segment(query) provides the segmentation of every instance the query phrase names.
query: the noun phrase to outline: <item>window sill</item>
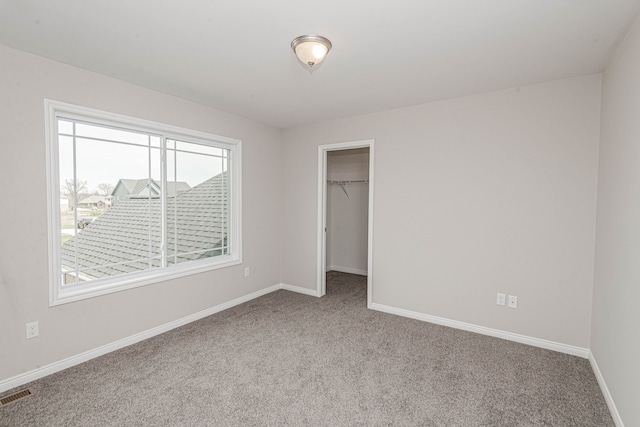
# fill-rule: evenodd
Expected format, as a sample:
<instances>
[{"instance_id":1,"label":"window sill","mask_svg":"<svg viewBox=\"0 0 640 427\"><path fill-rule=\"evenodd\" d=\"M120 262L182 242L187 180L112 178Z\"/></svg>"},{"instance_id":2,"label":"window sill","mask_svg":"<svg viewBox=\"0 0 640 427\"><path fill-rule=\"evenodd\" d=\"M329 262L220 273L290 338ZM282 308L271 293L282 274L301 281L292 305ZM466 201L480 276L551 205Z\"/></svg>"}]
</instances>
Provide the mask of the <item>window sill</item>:
<instances>
[{"instance_id":1,"label":"window sill","mask_svg":"<svg viewBox=\"0 0 640 427\"><path fill-rule=\"evenodd\" d=\"M225 257L225 259L217 259L214 261L206 263L200 262L193 264L186 263L182 265L172 267L156 271L148 271L135 274L129 274L124 277L116 277L108 279L97 280L81 284L71 285L66 285L63 289L59 289L52 290L51 294L50 307L123 291L156 283L229 267L241 264L241 259L237 257Z\"/></svg>"}]
</instances>

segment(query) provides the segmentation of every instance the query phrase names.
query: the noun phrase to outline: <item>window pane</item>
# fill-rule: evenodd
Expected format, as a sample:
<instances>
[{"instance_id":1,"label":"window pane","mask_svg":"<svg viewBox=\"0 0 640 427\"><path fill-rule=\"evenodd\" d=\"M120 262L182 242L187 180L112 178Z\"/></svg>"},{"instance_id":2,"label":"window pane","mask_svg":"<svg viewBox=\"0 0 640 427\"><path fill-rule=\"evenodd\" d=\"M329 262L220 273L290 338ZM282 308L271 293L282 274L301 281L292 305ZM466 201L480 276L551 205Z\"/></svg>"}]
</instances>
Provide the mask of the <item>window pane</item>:
<instances>
[{"instance_id":1,"label":"window pane","mask_svg":"<svg viewBox=\"0 0 640 427\"><path fill-rule=\"evenodd\" d=\"M150 145L155 148L160 148L161 140L161 138L157 136L151 136L150 139Z\"/></svg>"},{"instance_id":2,"label":"window pane","mask_svg":"<svg viewBox=\"0 0 640 427\"><path fill-rule=\"evenodd\" d=\"M76 132L77 136L100 139L105 140L140 145L148 146L149 142L148 134L131 131L127 131L103 126L81 123L76 123Z\"/></svg>"},{"instance_id":3,"label":"window pane","mask_svg":"<svg viewBox=\"0 0 640 427\"><path fill-rule=\"evenodd\" d=\"M59 139L59 165L60 213L61 243L64 247L67 242L72 239L76 231L76 226L74 205L76 198L76 184L74 180L74 160L73 156L74 150L72 137L61 136ZM62 262L62 284L75 283L75 275L68 275L68 270L75 270L75 260L72 262ZM60 121L57 126L60 130ZM73 245L70 242L67 247Z\"/></svg>"},{"instance_id":4,"label":"window pane","mask_svg":"<svg viewBox=\"0 0 640 427\"><path fill-rule=\"evenodd\" d=\"M75 138L75 174L77 178L77 208L74 214L72 236L63 242L61 254L64 284L103 278L160 267L161 213L159 186L154 178L159 178L159 150L141 146L119 144L82 138ZM60 149L61 178L64 164L69 162L65 158L70 155L66 145L73 145L73 141L68 142L61 138Z\"/></svg>"},{"instance_id":5,"label":"window pane","mask_svg":"<svg viewBox=\"0 0 640 427\"><path fill-rule=\"evenodd\" d=\"M73 135L73 123L69 121L59 120L58 121L58 130L59 134Z\"/></svg>"},{"instance_id":6,"label":"window pane","mask_svg":"<svg viewBox=\"0 0 640 427\"><path fill-rule=\"evenodd\" d=\"M168 194L167 205L167 252L169 265L213 257L229 253L226 249L229 225L228 188L228 176L221 157L211 155L211 147L190 143L179 142L175 145L183 148L188 147L189 152L168 150L168 176L174 181L174 185L186 185L191 188L186 191ZM222 156L228 150L217 149ZM167 186L171 190L171 182Z\"/></svg>"},{"instance_id":7,"label":"window pane","mask_svg":"<svg viewBox=\"0 0 640 427\"><path fill-rule=\"evenodd\" d=\"M180 151L192 152L200 154L207 154L220 157L223 153L224 149L214 147L200 144L189 143L181 141L176 141L176 149Z\"/></svg>"}]
</instances>

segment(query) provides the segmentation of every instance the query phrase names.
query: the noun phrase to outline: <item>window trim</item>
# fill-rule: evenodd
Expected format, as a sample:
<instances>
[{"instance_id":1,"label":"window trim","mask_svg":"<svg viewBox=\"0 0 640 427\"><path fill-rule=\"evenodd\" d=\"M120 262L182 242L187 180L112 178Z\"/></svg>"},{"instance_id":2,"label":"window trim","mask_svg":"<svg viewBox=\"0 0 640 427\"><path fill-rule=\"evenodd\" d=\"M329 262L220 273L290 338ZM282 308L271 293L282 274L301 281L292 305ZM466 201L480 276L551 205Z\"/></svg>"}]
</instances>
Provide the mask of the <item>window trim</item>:
<instances>
[{"instance_id":1,"label":"window trim","mask_svg":"<svg viewBox=\"0 0 640 427\"><path fill-rule=\"evenodd\" d=\"M242 260L242 208L241 188L242 141L235 139L132 117L52 100L45 99L45 126L48 242L49 286L49 307L108 294L164 281L241 264ZM63 290L60 276L61 252L60 198L57 120L58 116L112 125L155 134L160 133L167 138L205 143L215 142L217 145L231 150L230 169L230 210L231 254L217 257L193 263L185 263L163 268L127 274L88 282L82 285L68 285Z\"/></svg>"}]
</instances>

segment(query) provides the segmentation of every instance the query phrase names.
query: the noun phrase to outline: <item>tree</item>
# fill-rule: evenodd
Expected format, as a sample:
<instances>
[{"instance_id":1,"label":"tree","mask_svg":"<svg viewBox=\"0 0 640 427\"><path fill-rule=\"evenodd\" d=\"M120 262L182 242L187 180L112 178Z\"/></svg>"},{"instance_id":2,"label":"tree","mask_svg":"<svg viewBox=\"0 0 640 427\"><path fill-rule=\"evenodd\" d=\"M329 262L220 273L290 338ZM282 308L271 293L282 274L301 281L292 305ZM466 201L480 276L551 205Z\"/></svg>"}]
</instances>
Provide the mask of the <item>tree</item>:
<instances>
[{"instance_id":1,"label":"tree","mask_svg":"<svg viewBox=\"0 0 640 427\"><path fill-rule=\"evenodd\" d=\"M85 180L77 180L77 186L74 186L74 182L73 179L66 179L62 186L62 193L66 195L72 195L75 193L81 193L88 188L87 187L88 182Z\"/></svg>"},{"instance_id":2,"label":"tree","mask_svg":"<svg viewBox=\"0 0 640 427\"><path fill-rule=\"evenodd\" d=\"M73 179L66 179L62 185L61 190L62 194L68 196L70 204L69 209L74 211L76 202L76 197L75 195L80 193L87 189L88 182L85 180L77 180L77 186L74 186L74 182Z\"/></svg>"},{"instance_id":3,"label":"tree","mask_svg":"<svg viewBox=\"0 0 640 427\"><path fill-rule=\"evenodd\" d=\"M115 187L111 184L107 183L100 183L102 184L98 184L97 188L99 193L102 195L106 196L110 195L114 188Z\"/></svg>"}]
</instances>

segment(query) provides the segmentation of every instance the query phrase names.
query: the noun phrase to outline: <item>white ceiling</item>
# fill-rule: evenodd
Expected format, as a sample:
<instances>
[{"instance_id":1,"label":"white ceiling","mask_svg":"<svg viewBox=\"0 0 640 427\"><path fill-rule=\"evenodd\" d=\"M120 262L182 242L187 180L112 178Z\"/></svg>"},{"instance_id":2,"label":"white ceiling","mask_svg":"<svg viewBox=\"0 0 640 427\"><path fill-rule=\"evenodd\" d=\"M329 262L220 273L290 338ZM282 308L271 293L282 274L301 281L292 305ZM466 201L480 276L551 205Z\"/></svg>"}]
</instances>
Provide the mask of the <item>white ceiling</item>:
<instances>
[{"instance_id":1,"label":"white ceiling","mask_svg":"<svg viewBox=\"0 0 640 427\"><path fill-rule=\"evenodd\" d=\"M515 86L602 71L613 48L639 10L640 0L327 0L312 2L289 0L0 0L0 43L9 46L284 128ZM310 32L330 38L334 47L321 67L311 75L299 65L289 45L293 37Z\"/></svg>"}]
</instances>

